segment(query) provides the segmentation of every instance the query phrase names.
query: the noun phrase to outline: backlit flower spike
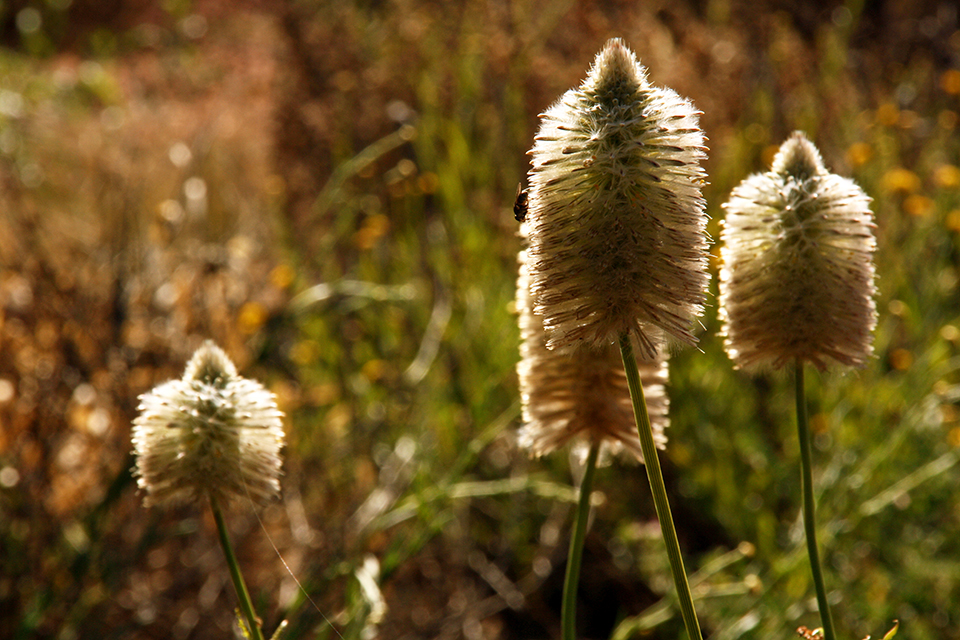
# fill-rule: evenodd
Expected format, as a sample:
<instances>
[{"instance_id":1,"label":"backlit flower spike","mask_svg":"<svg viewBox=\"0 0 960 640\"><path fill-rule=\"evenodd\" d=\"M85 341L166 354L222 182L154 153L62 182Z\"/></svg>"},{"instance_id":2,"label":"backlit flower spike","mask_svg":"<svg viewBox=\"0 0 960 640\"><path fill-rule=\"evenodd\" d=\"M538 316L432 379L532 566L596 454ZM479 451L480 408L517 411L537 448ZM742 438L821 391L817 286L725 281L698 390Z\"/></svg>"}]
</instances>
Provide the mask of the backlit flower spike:
<instances>
[{"instance_id":1,"label":"backlit flower spike","mask_svg":"<svg viewBox=\"0 0 960 640\"><path fill-rule=\"evenodd\" d=\"M541 123L533 145L526 218L530 240L528 264L535 309L546 327L548 348L615 344L621 332L631 333L645 358L654 358L664 337L671 336L688 343L694 343L693 325L703 309L708 282L705 202L701 192L706 176L700 164L706 157L705 139L698 122L700 112L673 91L649 84L645 69L620 39L612 39L602 48L582 85L567 92L541 116Z\"/></svg>"},{"instance_id":2,"label":"backlit flower spike","mask_svg":"<svg viewBox=\"0 0 960 640\"><path fill-rule=\"evenodd\" d=\"M583 447L599 441L608 453L628 453L642 462L643 458L626 377L619 349L614 345L585 346L575 349L551 350L546 347L547 338L541 317L534 314L530 291L525 252L521 252L517 296L521 341L518 373L524 425L519 434L519 444L535 457L546 455L570 443ZM640 361L639 368L657 447L664 448L667 439L664 431L668 424L669 401L665 387L668 375L665 356L649 361Z\"/></svg>"},{"instance_id":3,"label":"backlit flower spike","mask_svg":"<svg viewBox=\"0 0 960 640\"><path fill-rule=\"evenodd\" d=\"M220 348L207 340L187 364L183 378L166 382L140 396L139 416L134 420L132 440L136 459L135 474L140 488L145 491L145 504L191 501L210 496L219 502L230 497L252 498L255 502L265 503L280 493L281 453L284 442L282 414L278 409L273 395L257 382L239 376L234 365Z\"/></svg>"},{"instance_id":4,"label":"backlit flower spike","mask_svg":"<svg viewBox=\"0 0 960 640\"><path fill-rule=\"evenodd\" d=\"M873 333L876 323L874 254L876 245L870 199L854 181L828 172L815 145L802 132L796 132L781 145L769 172L748 176L730 195L721 234L720 311L727 354L739 368L780 367L797 360L811 363L822 370L831 362L854 367L863 366L873 353Z\"/></svg>"}]
</instances>

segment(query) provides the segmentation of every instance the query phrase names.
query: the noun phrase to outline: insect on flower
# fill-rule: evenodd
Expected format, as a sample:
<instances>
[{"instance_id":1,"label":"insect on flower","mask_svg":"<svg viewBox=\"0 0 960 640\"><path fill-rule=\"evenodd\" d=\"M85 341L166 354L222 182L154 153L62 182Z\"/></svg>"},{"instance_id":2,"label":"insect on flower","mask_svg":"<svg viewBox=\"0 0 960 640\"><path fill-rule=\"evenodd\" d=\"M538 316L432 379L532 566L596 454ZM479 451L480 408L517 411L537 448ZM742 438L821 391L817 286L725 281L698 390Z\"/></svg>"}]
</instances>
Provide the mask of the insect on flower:
<instances>
[{"instance_id":1,"label":"insect on flower","mask_svg":"<svg viewBox=\"0 0 960 640\"><path fill-rule=\"evenodd\" d=\"M547 348L606 347L625 333L632 335L644 358L653 360L668 335L688 344L696 343L695 318L703 314L709 282L705 203L701 188L707 177L700 163L706 159L705 136L699 126L699 110L673 90L653 86L635 54L619 39L611 39L599 54L581 85L568 91L541 115L532 150L528 175L530 214L523 225L528 226L530 283L535 315L541 318L547 333Z\"/></svg>"},{"instance_id":2,"label":"insect on flower","mask_svg":"<svg viewBox=\"0 0 960 640\"><path fill-rule=\"evenodd\" d=\"M522 184L518 183L516 199L513 206L513 210L515 215L515 219L519 222L523 222L526 218L528 207L528 190L522 188Z\"/></svg>"}]
</instances>

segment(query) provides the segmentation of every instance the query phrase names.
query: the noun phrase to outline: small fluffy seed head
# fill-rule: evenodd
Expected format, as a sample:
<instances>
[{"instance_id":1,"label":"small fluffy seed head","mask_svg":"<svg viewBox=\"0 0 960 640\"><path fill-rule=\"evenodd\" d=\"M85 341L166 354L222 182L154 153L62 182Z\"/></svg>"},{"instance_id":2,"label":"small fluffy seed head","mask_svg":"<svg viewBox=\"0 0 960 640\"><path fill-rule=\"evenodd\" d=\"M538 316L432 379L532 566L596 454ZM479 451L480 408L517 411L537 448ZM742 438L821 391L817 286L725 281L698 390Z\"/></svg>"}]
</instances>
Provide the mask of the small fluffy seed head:
<instances>
[{"instance_id":1,"label":"small fluffy seed head","mask_svg":"<svg viewBox=\"0 0 960 640\"><path fill-rule=\"evenodd\" d=\"M282 414L277 408L273 394L254 381L238 376L234 365L220 348L208 340L194 355L187 366L183 378L167 382L140 396L139 414L134 423L132 439L136 461L135 473L140 488L146 492L144 501L146 505L190 501L210 496L222 502L231 497L249 497L263 504L280 493L279 477L282 463L280 454L284 441Z\"/></svg>"},{"instance_id":2,"label":"small fluffy seed head","mask_svg":"<svg viewBox=\"0 0 960 640\"><path fill-rule=\"evenodd\" d=\"M743 368L780 367L798 359L824 369L831 361L847 366L863 366L872 354L872 333L876 324L874 252L876 245L869 197L851 180L828 172L816 147L799 131L782 144L769 172L749 176L731 192L723 222L720 282L720 318L724 325L725 349L736 365Z\"/></svg>"},{"instance_id":3,"label":"small fluffy seed head","mask_svg":"<svg viewBox=\"0 0 960 640\"><path fill-rule=\"evenodd\" d=\"M584 82L564 95L543 114L533 148L528 197L529 268L536 313L543 317L549 348L587 345L599 347L615 343L623 331L632 334L645 357L653 358L664 334L692 344L694 318L702 313L708 279L705 203L701 191L706 176L700 164L707 154L695 107L671 90L652 86L635 55L618 39L612 39L598 55Z\"/></svg>"},{"instance_id":4,"label":"small fluffy seed head","mask_svg":"<svg viewBox=\"0 0 960 640\"><path fill-rule=\"evenodd\" d=\"M519 433L520 445L537 457L551 453L569 443L586 446L599 441L609 453L629 453L642 462L643 458L629 390L619 349L614 343L563 350L549 350L542 318L534 313L525 253L521 251L517 298L521 338L521 358L518 369L524 426ZM665 356L638 362L648 410L657 446L663 448L666 442L665 429L668 423L667 366Z\"/></svg>"}]
</instances>

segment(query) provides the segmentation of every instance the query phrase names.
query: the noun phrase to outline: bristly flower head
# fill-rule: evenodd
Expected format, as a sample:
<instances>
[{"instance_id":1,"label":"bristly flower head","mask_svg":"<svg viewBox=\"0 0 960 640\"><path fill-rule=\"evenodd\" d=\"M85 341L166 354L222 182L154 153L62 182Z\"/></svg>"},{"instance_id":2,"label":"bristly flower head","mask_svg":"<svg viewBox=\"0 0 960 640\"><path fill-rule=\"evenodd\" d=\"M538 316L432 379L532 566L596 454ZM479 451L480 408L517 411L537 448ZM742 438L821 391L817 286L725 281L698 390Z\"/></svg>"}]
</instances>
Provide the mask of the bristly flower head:
<instances>
[{"instance_id":1,"label":"bristly flower head","mask_svg":"<svg viewBox=\"0 0 960 640\"><path fill-rule=\"evenodd\" d=\"M534 314L525 252L521 252L517 296L517 305L521 335L521 358L518 368L524 426L520 432L520 444L534 456L546 455L570 443L587 447L594 442L601 442L609 453L628 452L642 462L643 458L629 390L619 349L613 343L562 350L548 350L542 318ZM665 429L668 423L667 366L665 357L638 362L655 442L662 449L666 443Z\"/></svg>"},{"instance_id":2,"label":"bristly flower head","mask_svg":"<svg viewBox=\"0 0 960 640\"><path fill-rule=\"evenodd\" d=\"M870 199L854 181L828 172L817 148L800 132L796 132L781 145L769 172L749 176L732 191L723 221L720 282L720 318L724 322L725 350L737 366L748 368L767 366L778 368L798 359L824 369L830 360L846 366L863 366L872 353L872 333L876 324L874 252L876 245Z\"/></svg>"},{"instance_id":3,"label":"bristly flower head","mask_svg":"<svg viewBox=\"0 0 960 640\"><path fill-rule=\"evenodd\" d=\"M702 313L708 279L705 202L700 192L706 176L700 164L707 154L698 120L700 112L673 91L652 86L635 55L618 39L612 39L602 48L582 85L569 91L544 113L532 150L527 217L531 287L537 315L542 315L550 348L583 345L603 346L615 342L622 331L634 335L644 357L653 358L664 334L692 343L694 318Z\"/></svg>"},{"instance_id":4,"label":"bristly flower head","mask_svg":"<svg viewBox=\"0 0 960 640\"><path fill-rule=\"evenodd\" d=\"M145 504L196 500L208 496L221 501L232 496L249 497L262 504L278 494L282 460L280 454L284 441L282 414L278 409L273 395L258 383L239 376L234 365L220 348L208 340L198 350L187 365L183 378L164 383L140 397L139 416L135 419L132 439L137 461L135 471L139 487L146 491Z\"/></svg>"}]
</instances>

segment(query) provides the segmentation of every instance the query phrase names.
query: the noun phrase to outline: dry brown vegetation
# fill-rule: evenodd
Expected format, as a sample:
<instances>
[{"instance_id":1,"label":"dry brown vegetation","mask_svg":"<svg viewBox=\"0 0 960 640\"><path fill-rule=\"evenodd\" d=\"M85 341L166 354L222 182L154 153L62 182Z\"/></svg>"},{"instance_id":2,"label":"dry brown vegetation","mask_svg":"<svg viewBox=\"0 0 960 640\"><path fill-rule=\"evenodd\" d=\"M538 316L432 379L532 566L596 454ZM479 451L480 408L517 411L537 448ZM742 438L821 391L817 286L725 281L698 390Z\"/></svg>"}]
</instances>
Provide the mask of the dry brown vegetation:
<instances>
[{"instance_id":1,"label":"dry brown vegetation","mask_svg":"<svg viewBox=\"0 0 960 640\"><path fill-rule=\"evenodd\" d=\"M235 602L211 524L201 509L146 510L130 476L129 433L139 394L178 374L192 350L209 337L226 349L244 374L266 382L289 416L285 498L258 515L286 561L343 636L357 636L369 622L352 575L367 553L379 557L387 612L377 638L529 638L555 635L568 503L508 489L488 498L452 499L458 481L547 480L562 494L565 462L530 463L514 449L516 329L509 311L518 245L510 207L540 111L575 83L607 37L621 36L636 50L655 83L672 87L699 106L712 151L708 165L713 236L726 192L747 173L763 169L771 149L795 128L807 130L836 172L856 176L875 198L883 253L881 309L892 310L878 337L877 375L899 376L921 362L929 375L862 383L906 395L879 404L851 395L884 429L912 411L910 400L955 381L933 365L956 354L956 258L953 238L960 227L957 113L960 108L960 25L953 2L887 0L856 6L833 2L582 2L393 0L384 2L115 2L31 3L24 0L0 7L4 48L0 53L0 636L12 638L229 638ZM688 431L747 410L717 406L677 413L668 468L683 540L694 564L748 540L765 559L790 547L791 473L765 470L792 455L769 432L733 455L750 463L715 463ZM651 508L640 476L608 488L583 577L584 637L607 637L620 617L639 614L662 597L655 559L645 561ZM898 553L872 546L833 560L851 593L843 628L876 633L909 602L923 637L958 638L959 616L944 606L960 594L954 571L933 589L920 579L898 596ZM240 506L231 517L244 569L268 631L289 614L297 637L333 637L315 608L296 602L297 590L251 509ZM932 495L913 533L958 526L947 494ZM673 406L699 402L713 372L681 360L679 371L703 383L679 383ZM942 395L939 445L959 445L953 401ZM744 610L707 605L705 627L725 631ZM321 281L335 284L332 295L311 304L296 296ZM803 601L806 582L782 578L786 600ZM729 507L751 503L751 524L736 528ZM759 397L779 383L737 381ZM17 23L31 9L43 18L36 31ZM674 619L647 637L673 637L679 629ZM756 409L763 425L780 415L769 404ZM730 368L705 337L705 358ZM783 578L770 559L760 576Z\"/></svg>"}]
</instances>

